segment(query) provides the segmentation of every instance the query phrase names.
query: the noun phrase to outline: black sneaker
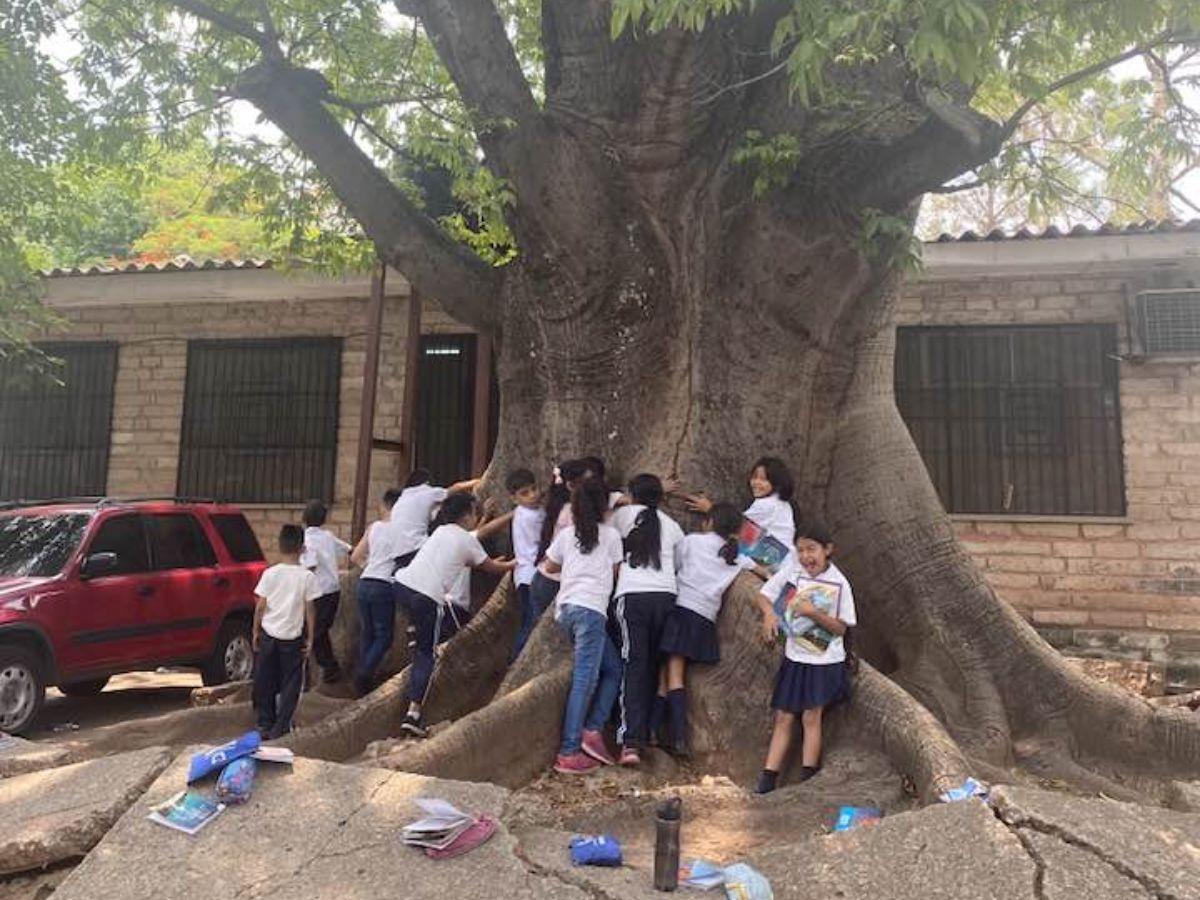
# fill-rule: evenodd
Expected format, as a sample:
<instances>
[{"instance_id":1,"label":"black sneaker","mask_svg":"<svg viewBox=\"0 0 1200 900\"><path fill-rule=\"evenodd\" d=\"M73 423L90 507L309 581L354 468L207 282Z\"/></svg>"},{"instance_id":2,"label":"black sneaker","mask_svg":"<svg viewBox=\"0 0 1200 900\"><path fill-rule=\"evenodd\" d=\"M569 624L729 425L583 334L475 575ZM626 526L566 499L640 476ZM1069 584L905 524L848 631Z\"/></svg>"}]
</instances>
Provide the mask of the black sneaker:
<instances>
[{"instance_id":1,"label":"black sneaker","mask_svg":"<svg viewBox=\"0 0 1200 900\"><path fill-rule=\"evenodd\" d=\"M682 740L677 740L669 744L663 745L673 757L681 761L689 761L691 758L691 751L686 741Z\"/></svg>"},{"instance_id":2,"label":"black sneaker","mask_svg":"<svg viewBox=\"0 0 1200 900\"><path fill-rule=\"evenodd\" d=\"M754 792L760 795L768 794L772 792L776 789L779 773L768 770L763 770L760 776Z\"/></svg>"},{"instance_id":3,"label":"black sneaker","mask_svg":"<svg viewBox=\"0 0 1200 900\"><path fill-rule=\"evenodd\" d=\"M807 781L816 775L819 771L819 767L802 766L797 776L796 781L797 783Z\"/></svg>"},{"instance_id":4,"label":"black sneaker","mask_svg":"<svg viewBox=\"0 0 1200 900\"><path fill-rule=\"evenodd\" d=\"M401 730L416 738L425 739L428 735L428 731L423 725L418 717L409 714L405 717L400 726Z\"/></svg>"}]
</instances>

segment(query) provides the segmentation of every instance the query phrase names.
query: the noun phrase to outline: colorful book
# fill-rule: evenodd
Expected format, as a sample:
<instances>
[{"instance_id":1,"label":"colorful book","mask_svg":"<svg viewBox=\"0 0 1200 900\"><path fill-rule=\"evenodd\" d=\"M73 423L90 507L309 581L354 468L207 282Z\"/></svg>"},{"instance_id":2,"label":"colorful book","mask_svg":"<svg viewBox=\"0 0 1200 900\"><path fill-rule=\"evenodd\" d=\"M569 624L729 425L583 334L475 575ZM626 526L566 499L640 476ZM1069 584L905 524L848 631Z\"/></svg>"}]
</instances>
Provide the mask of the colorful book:
<instances>
[{"instance_id":1,"label":"colorful book","mask_svg":"<svg viewBox=\"0 0 1200 900\"><path fill-rule=\"evenodd\" d=\"M189 784L218 771L233 760L254 754L260 748L261 740L258 731L249 731L238 738L225 744L194 755L191 760L187 780Z\"/></svg>"},{"instance_id":2,"label":"colorful book","mask_svg":"<svg viewBox=\"0 0 1200 900\"><path fill-rule=\"evenodd\" d=\"M745 556L773 572L777 570L789 553L789 548L766 530L749 518L744 518L738 537L739 545L739 554Z\"/></svg>"},{"instance_id":3,"label":"colorful book","mask_svg":"<svg viewBox=\"0 0 1200 900\"><path fill-rule=\"evenodd\" d=\"M801 577L784 585L774 603L774 607L783 634L802 650L816 654L824 654L835 636L809 618L796 611L801 603L807 601L823 613L835 616L840 604L841 585L836 583Z\"/></svg>"},{"instance_id":4,"label":"colorful book","mask_svg":"<svg viewBox=\"0 0 1200 900\"><path fill-rule=\"evenodd\" d=\"M191 835L195 834L225 809L225 805L212 800L198 792L185 789L151 810L148 818L162 825Z\"/></svg>"}]
</instances>

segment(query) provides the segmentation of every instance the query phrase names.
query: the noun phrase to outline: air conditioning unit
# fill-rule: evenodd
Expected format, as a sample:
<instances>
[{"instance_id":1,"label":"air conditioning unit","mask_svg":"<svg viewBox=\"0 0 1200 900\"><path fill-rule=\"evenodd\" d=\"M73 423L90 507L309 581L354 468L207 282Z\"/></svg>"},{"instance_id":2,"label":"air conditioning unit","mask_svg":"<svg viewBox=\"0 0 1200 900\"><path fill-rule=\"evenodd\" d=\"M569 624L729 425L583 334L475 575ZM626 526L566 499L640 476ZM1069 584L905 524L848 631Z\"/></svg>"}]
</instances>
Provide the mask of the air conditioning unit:
<instances>
[{"instance_id":1,"label":"air conditioning unit","mask_svg":"<svg viewBox=\"0 0 1200 900\"><path fill-rule=\"evenodd\" d=\"M1171 357L1200 358L1200 288L1141 291L1136 295L1133 313L1132 332L1134 356L1147 357Z\"/></svg>"}]
</instances>

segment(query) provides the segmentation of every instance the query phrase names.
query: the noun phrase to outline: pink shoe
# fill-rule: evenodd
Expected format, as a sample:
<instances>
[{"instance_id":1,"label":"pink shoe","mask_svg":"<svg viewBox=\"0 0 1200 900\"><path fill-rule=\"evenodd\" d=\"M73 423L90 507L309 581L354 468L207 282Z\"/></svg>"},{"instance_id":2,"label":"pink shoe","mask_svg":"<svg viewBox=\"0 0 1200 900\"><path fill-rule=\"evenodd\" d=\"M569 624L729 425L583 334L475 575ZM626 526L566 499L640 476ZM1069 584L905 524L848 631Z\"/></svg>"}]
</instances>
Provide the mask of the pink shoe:
<instances>
[{"instance_id":1,"label":"pink shoe","mask_svg":"<svg viewBox=\"0 0 1200 900\"><path fill-rule=\"evenodd\" d=\"M558 754L553 768L556 773L571 775L587 775L600 767L600 763L581 751L570 754Z\"/></svg>"},{"instance_id":2,"label":"pink shoe","mask_svg":"<svg viewBox=\"0 0 1200 900\"><path fill-rule=\"evenodd\" d=\"M639 752L636 748L627 746L622 749L619 761L620 765L626 767L636 767L640 766L641 760Z\"/></svg>"},{"instance_id":3,"label":"pink shoe","mask_svg":"<svg viewBox=\"0 0 1200 900\"><path fill-rule=\"evenodd\" d=\"M608 751L602 734L597 731L583 730L582 735L582 752L603 765L615 765L616 761Z\"/></svg>"}]
</instances>

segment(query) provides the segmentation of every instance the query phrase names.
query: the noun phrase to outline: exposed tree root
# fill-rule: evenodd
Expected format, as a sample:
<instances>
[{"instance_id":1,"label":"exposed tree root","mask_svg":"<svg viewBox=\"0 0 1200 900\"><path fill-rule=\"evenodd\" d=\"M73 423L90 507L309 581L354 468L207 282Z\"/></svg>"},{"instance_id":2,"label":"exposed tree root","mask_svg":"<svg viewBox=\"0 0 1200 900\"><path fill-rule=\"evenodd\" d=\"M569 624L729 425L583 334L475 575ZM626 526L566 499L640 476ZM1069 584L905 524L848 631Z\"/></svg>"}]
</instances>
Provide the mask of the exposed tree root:
<instances>
[{"instance_id":1,"label":"exposed tree root","mask_svg":"<svg viewBox=\"0 0 1200 900\"><path fill-rule=\"evenodd\" d=\"M462 631L441 648L430 684L425 708L426 720L431 723L459 718L481 707L491 699L507 668L508 657L519 621L519 603L510 578L505 578ZM342 761L359 755L370 742L393 736L406 708L409 672L407 668L368 695L311 727L298 729L279 743L301 755L334 761Z\"/></svg>"}]
</instances>

